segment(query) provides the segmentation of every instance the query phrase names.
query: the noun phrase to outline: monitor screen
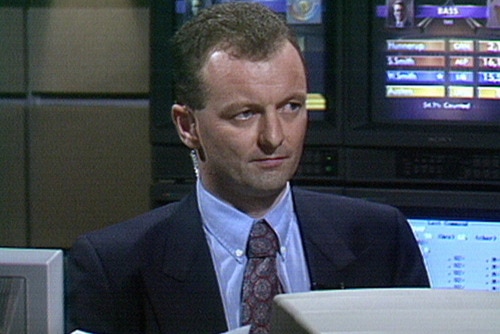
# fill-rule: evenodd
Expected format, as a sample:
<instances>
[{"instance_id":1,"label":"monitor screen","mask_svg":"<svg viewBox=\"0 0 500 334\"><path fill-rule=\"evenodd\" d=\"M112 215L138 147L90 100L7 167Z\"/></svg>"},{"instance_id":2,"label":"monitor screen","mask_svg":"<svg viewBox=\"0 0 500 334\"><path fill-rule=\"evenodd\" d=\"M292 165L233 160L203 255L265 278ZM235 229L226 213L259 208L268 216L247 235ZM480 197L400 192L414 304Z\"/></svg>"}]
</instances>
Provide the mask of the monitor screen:
<instances>
[{"instance_id":1,"label":"monitor screen","mask_svg":"<svg viewBox=\"0 0 500 334\"><path fill-rule=\"evenodd\" d=\"M379 123L410 123L441 122L463 124L500 124L500 110L498 106L500 99L500 0L379 0L372 13L373 18L372 22L371 89L372 120Z\"/></svg>"},{"instance_id":2,"label":"monitor screen","mask_svg":"<svg viewBox=\"0 0 500 334\"><path fill-rule=\"evenodd\" d=\"M60 250L38 249L0 248L0 333L22 334L26 333L59 334L64 332L63 261L63 252Z\"/></svg>"},{"instance_id":3,"label":"monitor screen","mask_svg":"<svg viewBox=\"0 0 500 334\"><path fill-rule=\"evenodd\" d=\"M500 291L500 221L472 219L413 218L409 220L423 255L433 288L443 288L477 290Z\"/></svg>"}]
</instances>

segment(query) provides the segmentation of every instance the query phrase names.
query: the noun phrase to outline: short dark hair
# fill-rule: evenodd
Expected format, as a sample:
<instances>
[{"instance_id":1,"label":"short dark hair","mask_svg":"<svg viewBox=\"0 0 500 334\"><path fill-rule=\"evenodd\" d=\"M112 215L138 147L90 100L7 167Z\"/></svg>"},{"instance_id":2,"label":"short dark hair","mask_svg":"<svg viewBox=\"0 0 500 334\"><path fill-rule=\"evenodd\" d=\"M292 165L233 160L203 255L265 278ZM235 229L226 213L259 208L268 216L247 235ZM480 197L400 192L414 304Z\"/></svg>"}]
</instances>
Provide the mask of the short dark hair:
<instances>
[{"instance_id":1,"label":"short dark hair","mask_svg":"<svg viewBox=\"0 0 500 334\"><path fill-rule=\"evenodd\" d=\"M392 7L397 6L395 5L400 5L401 7L405 9L406 8L406 4L404 0L395 0L392 5Z\"/></svg>"},{"instance_id":2,"label":"short dark hair","mask_svg":"<svg viewBox=\"0 0 500 334\"><path fill-rule=\"evenodd\" d=\"M218 50L230 52L233 56L254 61L264 60L268 59L288 41L297 49L299 55L303 57L295 36L290 27L288 27L282 17L265 6L257 3L249 3L236 2L230 3L218 4L203 10L195 17L182 26L173 37L171 44L174 62L172 66L176 99L178 103L187 105L194 109L202 109L206 103L207 90L202 78L201 70L212 53Z\"/></svg>"}]
</instances>

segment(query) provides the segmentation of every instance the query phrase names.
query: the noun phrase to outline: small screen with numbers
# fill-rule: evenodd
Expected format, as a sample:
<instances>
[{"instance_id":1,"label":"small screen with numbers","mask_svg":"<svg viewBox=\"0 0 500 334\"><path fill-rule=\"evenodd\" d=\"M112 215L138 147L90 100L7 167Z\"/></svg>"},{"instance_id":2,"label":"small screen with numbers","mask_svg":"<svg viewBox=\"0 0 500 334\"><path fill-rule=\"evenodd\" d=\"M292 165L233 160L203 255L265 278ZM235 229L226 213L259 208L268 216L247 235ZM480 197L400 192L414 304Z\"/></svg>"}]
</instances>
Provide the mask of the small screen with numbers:
<instances>
[{"instance_id":1,"label":"small screen with numbers","mask_svg":"<svg viewBox=\"0 0 500 334\"><path fill-rule=\"evenodd\" d=\"M399 0L380 1L374 8L373 33L374 53L372 57L372 118L378 122L405 121L411 122L434 121L484 123L500 123L500 0L465 1Z\"/></svg>"},{"instance_id":2,"label":"small screen with numbers","mask_svg":"<svg viewBox=\"0 0 500 334\"><path fill-rule=\"evenodd\" d=\"M408 219L420 247L431 282L432 288L453 289L468 289L477 290L500 291L500 222L496 221L437 219L418 219Z\"/></svg>"}]
</instances>

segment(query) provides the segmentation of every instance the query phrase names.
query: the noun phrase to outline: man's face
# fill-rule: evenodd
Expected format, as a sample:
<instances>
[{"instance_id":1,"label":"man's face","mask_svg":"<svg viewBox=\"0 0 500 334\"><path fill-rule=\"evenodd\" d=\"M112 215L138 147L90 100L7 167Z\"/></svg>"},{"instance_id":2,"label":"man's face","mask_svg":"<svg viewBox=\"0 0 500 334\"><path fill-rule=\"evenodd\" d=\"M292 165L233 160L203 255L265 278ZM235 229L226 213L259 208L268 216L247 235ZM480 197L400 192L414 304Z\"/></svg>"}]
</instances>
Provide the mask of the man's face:
<instances>
[{"instance_id":1,"label":"man's face","mask_svg":"<svg viewBox=\"0 0 500 334\"><path fill-rule=\"evenodd\" d=\"M191 10L193 15L198 15L199 11L201 8L203 4L201 0L192 0L191 3Z\"/></svg>"},{"instance_id":2,"label":"man's face","mask_svg":"<svg viewBox=\"0 0 500 334\"><path fill-rule=\"evenodd\" d=\"M203 160L200 164L200 175L205 186L213 193L230 202L233 196L271 196L279 194L296 171L301 155L307 127L307 111L305 105L307 90L305 70L297 51L288 42L277 54L267 61L254 62L242 59L238 59L223 51L214 52L203 69L203 77L208 86L208 96L205 109L194 111L195 126L199 140L199 147L203 153Z\"/></svg>"},{"instance_id":3,"label":"man's face","mask_svg":"<svg viewBox=\"0 0 500 334\"><path fill-rule=\"evenodd\" d=\"M404 7L400 4L395 4L393 8L394 14L394 18L395 16L396 21L402 21L404 18Z\"/></svg>"}]
</instances>

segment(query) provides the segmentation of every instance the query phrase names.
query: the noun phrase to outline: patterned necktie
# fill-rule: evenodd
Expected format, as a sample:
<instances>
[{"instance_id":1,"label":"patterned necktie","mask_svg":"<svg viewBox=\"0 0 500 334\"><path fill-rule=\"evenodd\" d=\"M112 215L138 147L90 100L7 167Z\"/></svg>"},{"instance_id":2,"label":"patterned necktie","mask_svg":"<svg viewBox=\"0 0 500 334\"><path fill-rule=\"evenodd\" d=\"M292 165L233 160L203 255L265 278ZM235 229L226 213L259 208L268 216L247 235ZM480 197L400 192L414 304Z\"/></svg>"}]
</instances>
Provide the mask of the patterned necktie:
<instances>
[{"instance_id":1,"label":"patterned necktie","mask_svg":"<svg viewBox=\"0 0 500 334\"><path fill-rule=\"evenodd\" d=\"M242 325L251 325L250 333L254 334L261 333L269 333L270 329L270 321L272 302L275 295L282 292L281 284L278 277L276 263L276 256L278 249L278 238L272 229L264 219L254 224L250 233L246 252L247 252L248 261L244 275L242 289L242 308L241 313Z\"/></svg>"}]
</instances>

